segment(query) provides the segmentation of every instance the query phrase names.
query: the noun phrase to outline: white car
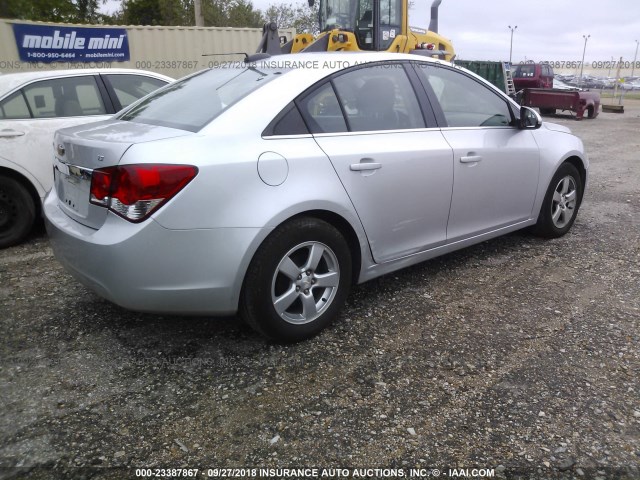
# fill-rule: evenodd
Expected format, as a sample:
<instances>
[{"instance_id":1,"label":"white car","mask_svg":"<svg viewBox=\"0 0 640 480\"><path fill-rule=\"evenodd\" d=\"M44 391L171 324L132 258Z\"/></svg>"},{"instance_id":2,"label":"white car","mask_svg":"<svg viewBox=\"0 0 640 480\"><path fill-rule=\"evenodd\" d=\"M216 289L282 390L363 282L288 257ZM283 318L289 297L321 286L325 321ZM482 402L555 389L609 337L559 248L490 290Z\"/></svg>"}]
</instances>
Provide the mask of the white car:
<instances>
[{"instance_id":1,"label":"white car","mask_svg":"<svg viewBox=\"0 0 640 480\"><path fill-rule=\"evenodd\" d=\"M630 91L633 90L640 90L640 80L635 80L637 81L626 82L622 82L620 85L621 89Z\"/></svg>"},{"instance_id":2,"label":"white car","mask_svg":"<svg viewBox=\"0 0 640 480\"><path fill-rule=\"evenodd\" d=\"M36 217L41 213L41 202L52 186L53 176L51 147L54 132L60 128L106 119L113 114L156 89L173 81L170 77L150 72L127 69L75 69L3 74L0 78L0 249L18 243L30 232Z\"/></svg>"}]
</instances>

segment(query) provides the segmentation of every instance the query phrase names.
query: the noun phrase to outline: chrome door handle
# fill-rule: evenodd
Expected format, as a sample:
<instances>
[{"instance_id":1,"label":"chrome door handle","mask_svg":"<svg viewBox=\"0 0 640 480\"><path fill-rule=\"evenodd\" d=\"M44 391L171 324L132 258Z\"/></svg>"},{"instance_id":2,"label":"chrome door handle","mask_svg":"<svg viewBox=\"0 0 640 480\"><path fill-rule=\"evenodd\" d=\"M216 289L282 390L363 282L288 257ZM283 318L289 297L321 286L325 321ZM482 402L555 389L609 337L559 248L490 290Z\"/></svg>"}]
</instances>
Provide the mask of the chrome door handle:
<instances>
[{"instance_id":1,"label":"chrome door handle","mask_svg":"<svg viewBox=\"0 0 640 480\"><path fill-rule=\"evenodd\" d=\"M13 137L22 136L26 133L22 132L13 130L5 129L4 130L0 130L0 137L8 138Z\"/></svg>"},{"instance_id":2,"label":"chrome door handle","mask_svg":"<svg viewBox=\"0 0 640 480\"><path fill-rule=\"evenodd\" d=\"M350 166L350 170L355 171L363 171L380 169L383 165L381 163L371 162L367 162L365 163L351 164Z\"/></svg>"},{"instance_id":3,"label":"chrome door handle","mask_svg":"<svg viewBox=\"0 0 640 480\"><path fill-rule=\"evenodd\" d=\"M473 163L478 162L482 160L482 156L473 155L471 156L464 156L460 157L460 162L463 163Z\"/></svg>"}]
</instances>

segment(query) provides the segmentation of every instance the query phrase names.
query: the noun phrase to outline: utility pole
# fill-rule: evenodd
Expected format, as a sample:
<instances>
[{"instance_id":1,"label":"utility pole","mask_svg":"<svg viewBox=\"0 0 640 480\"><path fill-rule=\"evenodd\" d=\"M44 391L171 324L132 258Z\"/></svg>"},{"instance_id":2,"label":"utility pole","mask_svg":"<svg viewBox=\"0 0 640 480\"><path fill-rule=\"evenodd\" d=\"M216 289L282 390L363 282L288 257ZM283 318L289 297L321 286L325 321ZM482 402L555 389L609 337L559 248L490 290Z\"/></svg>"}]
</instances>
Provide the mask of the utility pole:
<instances>
[{"instance_id":1,"label":"utility pole","mask_svg":"<svg viewBox=\"0 0 640 480\"><path fill-rule=\"evenodd\" d=\"M202 0L194 0L195 25L195 26L200 27L204 27L204 18L202 10Z\"/></svg>"},{"instance_id":2,"label":"utility pole","mask_svg":"<svg viewBox=\"0 0 640 480\"><path fill-rule=\"evenodd\" d=\"M632 67L631 77L633 77L634 76L636 60L637 60L638 48L638 46L640 42L637 40L635 40L636 44L636 48L633 62Z\"/></svg>"},{"instance_id":3,"label":"utility pole","mask_svg":"<svg viewBox=\"0 0 640 480\"><path fill-rule=\"evenodd\" d=\"M586 50L586 46L587 42L590 37L590 34L586 35L583 35L584 41L584 46L582 59L581 66L580 76L578 84L578 88L580 88L583 79L583 75L584 61Z\"/></svg>"},{"instance_id":4,"label":"utility pole","mask_svg":"<svg viewBox=\"0 0 640 480\"><path fill-rule=\"evenodd\" d=\"M611 57L611 61L608 73L608 77L611 77L611 70L615 60L613 56Z\"/></svg>"},{"instance_id":5,"label":"utility pole","mask_svg":"<svg viewBox=\"0 0 640 480\"><path fill-rule=\"evenodd\" d=\"M513 41L513 37L514 31L518 28L516 24L513 28L509 25L508 27L511 31L510 53L509 59L509 62L511 65L512 61L512 53Z\"/></svg>"}]
</instances>

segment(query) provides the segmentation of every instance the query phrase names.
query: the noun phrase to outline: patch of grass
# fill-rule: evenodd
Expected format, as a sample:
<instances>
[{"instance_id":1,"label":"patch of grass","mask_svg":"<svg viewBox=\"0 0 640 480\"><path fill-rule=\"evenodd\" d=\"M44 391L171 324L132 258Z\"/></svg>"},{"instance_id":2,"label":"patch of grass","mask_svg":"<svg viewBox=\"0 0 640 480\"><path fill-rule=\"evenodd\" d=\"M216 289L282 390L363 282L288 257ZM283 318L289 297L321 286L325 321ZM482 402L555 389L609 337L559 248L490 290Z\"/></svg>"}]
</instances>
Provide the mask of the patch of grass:
<instances>
[{"instance_id":1,"label":"patch of grass","mask_svg":"<svg viewBox=\"0 0 640 480\"><path fill-rule=\"evenodd\" d=\"M623 102L626 99L633 99L637 100L640 99L640 91L627 91L624 94ZM601 94L601 98L612 98L613 96L613 91L602 91ZM622 92L618 92L618 96L615 98L618 99Z\"/></svg>"}]
</instances>

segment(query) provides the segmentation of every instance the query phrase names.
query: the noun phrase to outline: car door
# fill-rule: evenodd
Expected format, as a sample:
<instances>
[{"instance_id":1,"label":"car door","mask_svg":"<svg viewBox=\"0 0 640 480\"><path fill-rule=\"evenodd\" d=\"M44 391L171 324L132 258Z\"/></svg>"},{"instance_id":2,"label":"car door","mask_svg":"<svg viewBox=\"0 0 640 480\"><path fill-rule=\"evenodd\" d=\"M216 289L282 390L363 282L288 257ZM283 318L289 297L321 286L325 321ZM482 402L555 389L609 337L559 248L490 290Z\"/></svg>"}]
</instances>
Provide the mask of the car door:
<instances>
[{"instance_id":1,"label":"car door","mask_svg":"<svg viewBox=\"0 0 640 480\"><path fill-rule=\"evenodd\" d=\"M355 68L335 76L296 102L309 126L317 143L330 159L359 216L367 236L374 259L379 263L389 261L443 244L446 240L446 228L449 211L453 178L453 160L452 151L434 122L433 112L421 109L415 89L403 65L386 63Z\"/></svg>"},{"instance_id":2,"label":"car door","mask_svg":"<svg viewBox=\"0 0 640 480\"><path fill-rule=\"evenodd\" d=\"M94 75L82 75L63 78L48 79L32 82L2 101L0 105L11 104L15 113L0 119L0 141L1 155L10 162L29 172L37 181L45 192L51 188L53 180L52 171L52 144L54 132L61 128L108 118L113 110L110 104L106 104Z\"/></svg>"},{"instance_id":3,"label":"car door","mask_svg":"<svg viewBox=\"0 0 640 480\"><path fill-rule=\"evenodd\" d=\"M416 65L416 69L426 88L442 128L442 133L453 150L454 158L454 183L450 214L447 229L447 241L451 242L525 221L531 217L539 176L539 150L531 131L518 129L507 99L490 87L462 71L439 65L421 63Z\"/></svg>"}]
</instances>

